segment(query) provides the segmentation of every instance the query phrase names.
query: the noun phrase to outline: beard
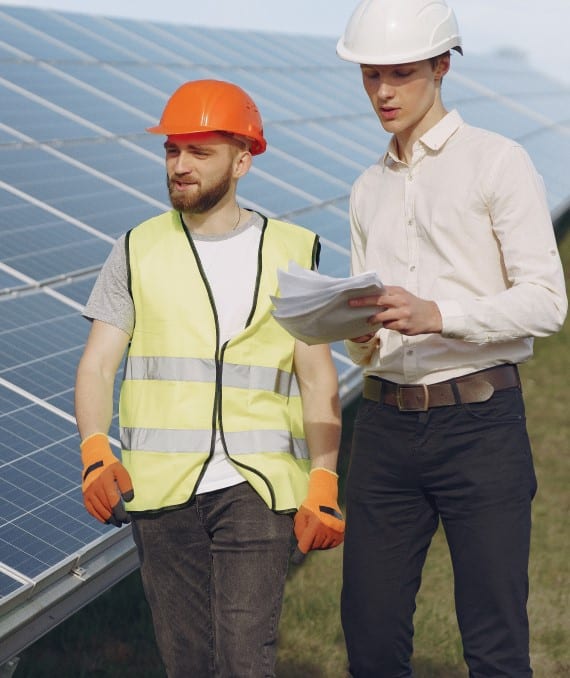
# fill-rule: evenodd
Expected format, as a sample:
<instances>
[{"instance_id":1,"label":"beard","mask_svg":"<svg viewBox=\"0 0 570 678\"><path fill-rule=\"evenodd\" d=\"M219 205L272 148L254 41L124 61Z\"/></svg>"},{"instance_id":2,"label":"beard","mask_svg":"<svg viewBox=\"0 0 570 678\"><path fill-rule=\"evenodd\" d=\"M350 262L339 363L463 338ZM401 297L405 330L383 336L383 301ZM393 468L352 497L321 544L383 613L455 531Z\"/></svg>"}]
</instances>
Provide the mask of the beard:
<instances>
[{"instance_id":1,"label":"beard","mask_svg":"<svg viewBox=\"0 0 570 678\"><path fill-rule=\"evenodd\" d=\"M209 185L197 184L189 192L177 191L174 187L171 179L167 174L167 187L171 204L174 209L178 211L199 214L205 213L217 205L220 200L228 193L231 187L232 177L231 167L224 175Z\"/></svg>"}]
</instances>

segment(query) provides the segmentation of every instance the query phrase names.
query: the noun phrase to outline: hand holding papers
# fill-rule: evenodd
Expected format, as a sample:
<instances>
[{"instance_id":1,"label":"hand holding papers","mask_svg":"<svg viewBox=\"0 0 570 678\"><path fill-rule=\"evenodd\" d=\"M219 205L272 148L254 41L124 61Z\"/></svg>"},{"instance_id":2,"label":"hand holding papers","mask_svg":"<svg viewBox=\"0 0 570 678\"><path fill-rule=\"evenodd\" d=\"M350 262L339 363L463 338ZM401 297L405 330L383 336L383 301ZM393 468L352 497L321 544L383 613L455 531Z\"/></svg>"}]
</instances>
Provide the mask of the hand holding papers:
<instances>
[{"instance_id":1,"label":"hand holding papers","mask_svg":"<svg viewBox=\"0 0 570 678\"><path fill-rule=\"evenodd\" d=\"M275 306L273 315L277 322L296 338L308 344L322 344L357 337L377 331L381 324L371 325L366 320L372 315L370 307L357 308L349 306L348 299L381 294L385 291L383 285L375 272L369 272L346 278L337 278L304 269L294 262L290 262L288 271L277 270L281 297L270 297Z\"/></svg>"}]
</instances>

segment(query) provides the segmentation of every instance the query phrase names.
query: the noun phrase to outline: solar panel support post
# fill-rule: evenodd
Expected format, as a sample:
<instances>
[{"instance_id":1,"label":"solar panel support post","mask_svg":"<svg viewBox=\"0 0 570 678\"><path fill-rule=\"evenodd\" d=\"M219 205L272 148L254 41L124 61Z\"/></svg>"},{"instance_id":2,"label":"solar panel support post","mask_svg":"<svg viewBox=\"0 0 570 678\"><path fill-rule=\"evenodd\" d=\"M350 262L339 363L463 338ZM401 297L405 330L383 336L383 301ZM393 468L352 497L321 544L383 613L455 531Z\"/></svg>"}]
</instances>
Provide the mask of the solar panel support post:
<instances>
[{"instance_id":1,"label":"solar panel support post","mask_svg":"<svg viewBox=\"0 0 570 678\"><path fill-rule=\"evenodd\" d=\"M93 546L84 550L65 570L55 576L44 586L38 580L31 599L27 600L30 590L22 592L20 601L17 595L11 608L0 618L0 678L6 678L2 670L14 660L21 651L138 568L139 563L135 545L129 528L125 527L120 530L114 531L102 538Z\"/></svg>"},{"instance_id":2,"label":"solar panel support post","mask_svg":"<svg viewBox=\"0 0 570 678\"><path fill-rule=\"evenodd\" d=\"M4 664L0 666L0 678L12 678L15 671L19 662L19 657L15 657L10 660Z\"/></svg>"}]
</instances>

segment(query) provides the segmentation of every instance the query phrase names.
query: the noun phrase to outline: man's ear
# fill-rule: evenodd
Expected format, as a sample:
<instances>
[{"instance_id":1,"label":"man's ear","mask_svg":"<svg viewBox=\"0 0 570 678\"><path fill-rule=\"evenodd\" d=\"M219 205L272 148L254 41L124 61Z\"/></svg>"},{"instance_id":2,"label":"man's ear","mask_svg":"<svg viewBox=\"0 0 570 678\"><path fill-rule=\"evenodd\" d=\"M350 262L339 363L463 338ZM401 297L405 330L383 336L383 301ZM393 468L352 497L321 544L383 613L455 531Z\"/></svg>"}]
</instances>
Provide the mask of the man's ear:
<instances>
[{"instance_id":1,"label":"man's ear","mask_svg":"<svg viewBox=\"0 0 570 678\"><path fill-rule=\"evenodd\" d=\"M448 53L442 55L438 58L434 68L434 76L436 80L442 80L445 75L449 72L450 68L450 54Z\"/></svg>"},{"instance_id":2,"label":"man's ear","mask_svg":"<svg viewBox=\"0 0 570 678\"><path fill-rule=\"evenodd\" d=\"M249 170L251 166L252 162L252 158L251 153L247 150L239 150L234 159L234 178L238 179L244 176Z\"/></svg>"}]
</instances>

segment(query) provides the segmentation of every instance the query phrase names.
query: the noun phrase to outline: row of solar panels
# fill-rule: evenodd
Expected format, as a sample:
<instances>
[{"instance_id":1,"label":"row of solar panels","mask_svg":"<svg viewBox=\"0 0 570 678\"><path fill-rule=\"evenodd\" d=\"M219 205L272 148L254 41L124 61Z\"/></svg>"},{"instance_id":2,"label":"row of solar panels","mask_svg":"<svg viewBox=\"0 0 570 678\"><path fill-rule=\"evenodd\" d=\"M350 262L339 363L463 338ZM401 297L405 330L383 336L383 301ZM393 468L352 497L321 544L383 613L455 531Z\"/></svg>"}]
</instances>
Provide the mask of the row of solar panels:
<instances>
[{"instance_id":1,"label":"row of solar panels","mask_svg":"<svg viewBox=\"0 0 570 678\"><path fill-rule=\"evenodd\" d=\"M238 187L241 205L313 228L322 238L321 270L328 275L347 275L349 254L348 201L350 186L358 174L379 157L387 141L363 93L357 69L337 60L333 39L207 29L0 6L0 664L137 566L129 531L101 526L84 512L79 485L78 439L73 416L73 375L89 329L80 312L96 276L116 237L142 220L167 208L161 140L144 133L145 127L156 122L170 92L187 79L211 77L235 81L253 96L263 115L269 147ZM527 148L545 179L550 207L555 215L568 208L570 192L564 173L570 158L569 91L531 74L523 61L469 56L454 58L454 71L445 79L444 92L448 108L458 106L467 121L515 137ZM345 404L358 394L360 375L339 343L332 346Z\"/></svg>"}]
</instances>

